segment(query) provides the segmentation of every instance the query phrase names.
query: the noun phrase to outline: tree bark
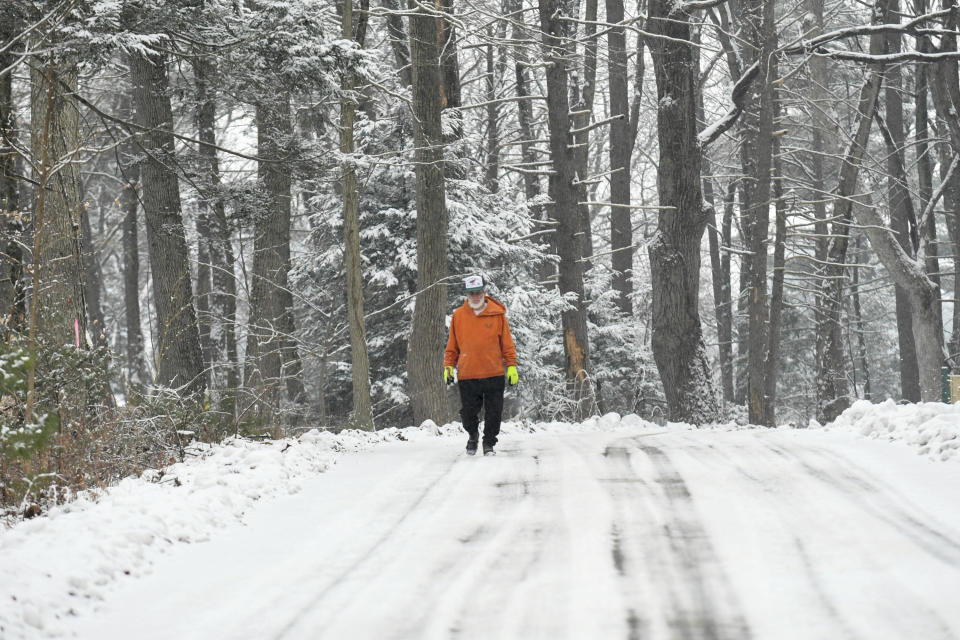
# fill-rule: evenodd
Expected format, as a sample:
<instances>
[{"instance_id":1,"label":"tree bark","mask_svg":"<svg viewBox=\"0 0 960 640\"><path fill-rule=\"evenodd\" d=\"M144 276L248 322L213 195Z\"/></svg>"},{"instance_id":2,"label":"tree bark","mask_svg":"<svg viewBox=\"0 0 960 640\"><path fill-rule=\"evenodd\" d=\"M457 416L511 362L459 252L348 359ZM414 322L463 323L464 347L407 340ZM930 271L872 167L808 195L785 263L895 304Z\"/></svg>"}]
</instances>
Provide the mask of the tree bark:
<instances>
[{"instance_id":1,"label":"tree bark","mask_svg":"<svg viewBox=\"0 0 960 640\"><path fill-rule=\"evenodd\" d=\"M499 123L498 108L496 102L496 70L494 62L494 48L492 44L488 43L485 48L486 76L487 123L486 156L484 182L490 192L495 193L499 191ZM488 29L487 35L489 40L493 39L492 29Z\"/></svg>"},{"instance_id":2,"label":"tree bark","mask_svg":"<svg viewBox=\"0 0 960 640\"><path fill-rule=\"evenodd\" d=\"M130 58L134 102L138 124L145 131L141 139L141 147L146 156L141 168L143 204L157 317L159 341L155 349L159 384L181 389L189 393L201 393L205 387L203 364L182 215L178 181L174 169L176 165L174 138L172 134L173 119L165 60L159 54L132 54Z\"/></svg>"},{"instance_id":3,"label":"tree bark","mask_svg":"<svg viewBox=\"0 0 960 640\"><path fill-rule=\"evenodd\" d=\"M440 49L439 53L442 78L442 109L459 109L462 105L462 101L458 49L458 38L453 22L443 15L436 19ZM448 142L463 139L463 123L462 114L454 111L449 117L453 133L449 138ZM436 0L439 10L449 15L454 15L454 0ZM462 177L462 172L455 163L448 163L447 168L447 177Z\"/></svg>"},{"instance_id":4,"label":"tree bark","mask_svg":"<svg viewBox=\"0 0 960 640\"><path fill-rule=\"evenodd\" d=\"M397 70L403 87L410 87L412 83L412 73L410 57L410 51L408 45L408 38L404 28L402 18L400 13L398 0L382 0L382 6L386 11L387 31Z\"/></svg>"},{"instance_id":5,"label":"tree bark","mask_svg":"<svg viewBox=\"0 0 960 640\"><path fill-rule=\"evenodd\" d=\"M902 78L899 65L890 65L885 71L885 103L887 134L887 190L890 215L890 225L901 246L909 256L916 255L919 237L916 218L907 184L903 153L905 138L903 120ZM908 292L898 285L895 288L897 325L898 329L901 390L902 399L917 403L921 397L916 349L913 336L911 304ZM888 0L882 18L885 24L900 24L899 0ZM887 53L894 54L901 52L902 38L899 33L887 33L886 38Z\"/></svg>"},{"instance_id":6,"label":"tree bark","mask_svg":"<svg viewBox=\"0 0 960 640\"><path fill-rule=\"evenodd\" d=\"M105 332L105 319L102 304L103 278L102 271L100 267L101 255L93 239L93 233L89 215L89 209L81 205L80 211L83 246L82 256L83 264L83 285L85 304L87 310L89 331L93 340L93 344L99 347L108 347ZM101 216L103 215L104 207L100 205L99 210Z\"/></svg>"},{"instance_id":7,"label":"tree bark","mask_svg":"<svg viewBox=\"0 0 960 640\"><path fill-rule=\"evenodd\" d=\"M8 50L0 53L0 69L11 69L0 77L0 225L3 235L0 239L0 316L0 336L5 340L11 332L18 332L24 330L26 317L25 292L23 277L23 227L21 221L19 184L17 177L17 154L15 150L17 139L15 106L13 96L13 68L16 58L12 51ZM15 21L11 19L0 22L0 42L5 42L15 36Z\"/></svg>"},{"instance_id":8,"label":"tree bark","mask_svg":"<svg viewBox=\"0 0 960 640\"><path fill-rule=\"evenodd\" d=\"M79 127L79 114L70 95L77 89L77 61L71 55L59 54L47 64L39 64L31 73L32 97L31 101L32 143L41 171L37 178L43 193L42 203L38 195L37 213L34 219L34 249L35 289L32 299L37 306L37 335L40 342L55 347L78 344L80 348L87 348L86 333L87 322L83 289L83 264L81 248L83 211L79 166L73 159L80 146Z\"/></svg>"},{"instance_id":9,"label":"tree bark","mask_svg":"<svg viewBox=\"0 0 960 640\"><path fill-rule=\"evenodd\" d=\"M33 256L28 348L32 359L28 365L25 424L34 423L38 379L58 394L60 419L68 424L78 408L85 404L86 397L79 388L58 388L54 372L47 369L51 360L44 356L48 349L56 350L75 345L77 350L87 350L85 302L83 292L83 261L80 229L82 210L79 168L73 157L79 150L79 114L71 98L77 87L77 60L72 52L59 51L53 35L47 64L35 64L31 71L31 138L38 192L33 220Z\"/></svg>"},{"instance_id":10,"label":"tree bark","mask_svg":"<svg viewBox=\"0 0 960 640\"><path fill-rule=\"evenodd\" d=\"M302 383L299 379L300 363L293 340L292 295L287 285L290 266L291 177L288 162L292 153L293 137L289 95L281 90L277 96L264 96L256 106L256 116L258 148L258 172L268 203L255 219L254 231L253 280L251 287L250 316L247 344L248 372L246 386L258 390L260 417L267 417L269 410L278 408L284 386L291 401L302 400Z\"/></svg>"},{"instance_id":11,"label":"tree bark","mask_svg":"<svg viewBox=\"0 0 960 640\"><path fill-rule=\"evenodd\" d=\"M745 111L743 154L746 177L745 186L750 207L746 212L747 224L751 229L747 268L749 273L748 296L749 327L747 387L749 421L753 424L775 425L768 421L774 414L774 407L767 406L775 400L766 395L769 351L770 312L768 290L768 254L771 177L773 146L773 130L776 95L774 83L777 77L777 66L775 60L776 39L773 0L758 0L747 3L745 19L748 41L754 46L744 48L757 56L746 56L745 67L759 60L762 66L759 75L759 104L751 104Z\"/></svg>"},{"instance_id":12,"label":"tree bark","mask_svg":"<svg viewBox=\"0 0 960 640\"><path fill-rule=\"evenodd\" d=\"M871 207L858 204L854 208L856 219L863 227L874 250L895 282L907 292L912 314L912 326L916 347L922 402L939 402L941 397L941 376L940 369L943 362L943 346L939 315L936 309L939 298L939 290L926 274L922 263L909 256L899 243L894 233L884 227L883 221L879 214Z\"/></svg>"},{"instance_id":13,"label":"tree bark","mask_svg":"<svg viewBox=\"0 0 960 640\"><path fill-rule=\"evenodd\" d=\"M586 181L590 174L589 168L590 132L588 128L592 118L596 89L597 41L595 36L598 6L598 0L585 0L584 30L583 37L584 45L582 69L582 86L578 84L576 76L568 75L571 110L571 125L575 130L573 150L577 181ZM580 246L580 257L589 260L593 253L591 214L587 196L586 185L583 186L577 209L580 228L578 235ZM567 0L566 5L573 17L576 17L579 0L572 2ZM571 57L576 53L576 33L567 41Z\"/></svg>"},{"instance_id":14,"label":"tree bark","mask_svg":"<svg viewBox=\"0 0 960 640\"><path fill-rule=\"evenodd\" d=\"M549 178L549 194L557 226L556 238L559 257L559 292L572 303L561 313L568 392L574 404L574 419L581 420L593 413L596 404L590 376L590 348L587 327L586 303L584 297L582 242L577 240L582 228L578 205L586 201L582 184L576 184L577 162L573 151L574 137L571 131L568 72L569 26L562 18L569 15L568 0L538 0L545 58L549 63L546 70L548 122L553 171Z\"/></svg>"},{"instance_id":15,"label":"tree bark","mask_svg":"<svg viewBox=\"0 0 960 640\"><path fill-rule=\"evenodd\" d=\"M241 383L237 350L236 327L236 279L234 275L234 254L231 229L227 220L224 199L220 193L221 175L216 147L216 93L210 85L211 78L215 76L215 68L209 60L202 58L194 64L197 92L197 122L202 178L201 182L204 192L200 194L201 206L198 230L209 264L205 267L199 259L198 274L198 301L204 298L203 293L207 292L209 296L206 308L210 316L205 329L208 354L204 359L211 367L210 378L215 388L224 392L221 401L222 409L232 413L234 409L234 398Z\"/></svg>"},{"instance_id":16,"label":"tree bark","mask_svg":"<svg viewBox=\"0 0 960 640\"><path fill-rule=\"evenodd\" d=\"M702 162L704 199L709 207L708 215L711 219L707 229L711 271L721 379L722 399L725 405L734 402L732 355L732 320L730 288L730 266L729 251L724 251L721 256L721 247L728 250L729 246L735 184L730 181L729 200L725 200L722 228L717 225L717 203L715 198L712 171L708 154L703 149ZM698 121L702 123L705 121L702 91L697 96Z\"/></svg>"},{"instance_id":17,"label":"tree bark","mask_svg":"<svg viewBox=\"0 0 960 640\"><path fill-rule=\"evenodd\" d=\"M548 214L543 206L530 206L542 192L540 180L536 173L532 170L538 159L534 146L533 108L530 100L524 99L529 95L528 62L526 48L523 43L529 34L524 22L524 14L522 10L522 0L507 0L512 24L512 40L517 43L514 49L515 66L514 72L517 100L517 117L521 140L520 144L522 164L527 170L522 173L525 197L534 220L549 223ZM538 266L538 277L541 282L548 282L555 279L555 266L550 260L544 260ZM541 230L546 230L551 254L555 254L555 237L549 224L545 224Z\"/></svg>"},{"instance_id":18,"label":"tree bark","mask_svg":"<svg viewBox=\"0 0 960 640\"><path fill-rule=\"evenodd\" d=\"M615 26L608 32L608 66L610 105L610 116L618 118L610 124L609 158L610 172L610 200L612 204L610 213L612 278L612 285L617 294L617 304L621 312L628 316L633 314L632 296L633 250L631 211L626 205L631 205L631 159L633 142L630 136L629 98L628 91L628 62L625 27ZM606 10L607 22L616 25L624 20L624 0L606 0Z\"/></svg>"},{"instance_id":19,"label":"tree bark","mask_svg":"<svg viewBox=\"0 0 960 640\"><path fill-rule=\"evenodd\" d=\"M774 177L773 186L776 215L773 262L773 273L771 286L767 353L764 365L764 391L765 395L764 410L761 423L770 426L776 426L777 385L780 368L780 349L782 316L784 299L785 257L787 230L787 213L782 191L782 170L780 137L773 140L773 161ZM774 104L774 120L778 120L781 113L778 102Z\"/></svg>"},{"instance_id":20,"label":"tree bark","mask_svg":"<svg viewBox=\"0 0 960 640\"><path fill-rule=\"evenodd\" d=\"M344 155L342 184L343 198L345 248L344 253L347 301L347 312L350 328L353 392L353 411L352 422L357 429L374 430L371 405L369 363L364 320L364 307L361 254L359 232L359 198L356 172L352 156L354 152L354 126L356 106L350 93L354 88L354 79L345 71L341 86L345 95L341 102L341 116L340 131L341 151ZM353 39L353 19L352 0L344 0L342 15L343 37Z\"/></svg>"},{"instance_id":21,"label":"tree bark","mask_svg":"<svg viewBox=\"0 0 960 640\"><path fill-rule=\"evenodd\" d=\"M121 168L125 183L121 200L124 213L124 219L122 229L123 265L124 313L126 328L126 359L128 380L133 384L141 388L150 382L144 358L144 343L141 325L139 290L139 277L140 267L138 229L138 221L140 169L139 163L134 162ZM128 158L133 157L135 151L130 144L123 156Z\"/></svg>"},{"instance_id":22,"label":"tree bark","mask_svg":"<svg viewBox=\"0 0 960 640\"><path fill-rule=\"evenodd\" d=\"M416 424L431 419L438 423L446 422L447 414L441 370L446 340L446 278L448 270L446 239L447 233L443 141L441 122L442 99L441 88L440 50L435 16L422 10L416 0L409 0L409 21L412 74L416 179L418 288L407 353L408 393Z\"/></svg>"},{"instance_id":23,"label":"tree bark","mask_svg":"<svg viewBox=\"0 0 960 640\"><path fill-rule=\"evenodd\" d=\"M822 422L832 421L850 405L843 350L841 313L845 278L845 262L848 245L852 203L851 198L855 193L860 166L866 147L882 83L882 64L874 64L869 67L867 78L860 90L856 131L842 162L832 217L834 221L828 251L827 262L822 271L822 279L818 299L822 304L817 331L817 418ZM870 52L876 56L884 51L883 36L873 35L871 39ZM878 0L881 6L887 0Z\"/></svg>"},{"instance_id":24,"label":"tree bark","mask_svg":"<svg viewBox=\"0 0 960 640\"><path fill-rule=\"evenodd\" d=\"M652 0L649 5L648 30L656 36L649 41L657 80L658 103L657 123L660 157L657 180L660 207L667 207L658 214L657 236L649 247L652 281L652 348L667 399L669 420L698 424L714 421L719 417L718 405L704 343L698 306L700 259L700 244L708 217L702 198L701 175L701 151L697 140L696 103L699 52L691 46L691 16L673 2Z\"/></svg>"},{"instance_id":25,"label":"tree bark","mask_svg":"<svg viewBox=\"0 0 960 640\"><path fill-rule=\"evenodd\" d=\"M857 264L851 267L851 300L854 317L853 322L857 336L857 358L864 376L863 389L863 398L868 400L872 399L870 365L867 352L860 297L859 276L860 268ZM867 252L862 250L862 236L858 233L855 246L856 252L855 262L859 263L863 260L868 258Z\"/></svg>"}]
</instances>

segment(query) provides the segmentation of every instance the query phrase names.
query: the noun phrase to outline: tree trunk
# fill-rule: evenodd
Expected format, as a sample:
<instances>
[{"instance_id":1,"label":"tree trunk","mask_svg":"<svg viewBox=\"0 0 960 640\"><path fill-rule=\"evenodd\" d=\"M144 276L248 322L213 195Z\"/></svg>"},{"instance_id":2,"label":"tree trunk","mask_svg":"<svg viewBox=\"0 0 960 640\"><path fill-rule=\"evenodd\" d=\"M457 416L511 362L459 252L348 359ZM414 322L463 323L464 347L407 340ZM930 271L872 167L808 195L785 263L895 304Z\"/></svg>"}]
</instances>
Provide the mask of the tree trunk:
<instances>
[{"instance_id":1,"label":"tree trunk","mask_svg":"<svg viewBox=\"0 0 960 640\"><path fill-rule=\"evenodd\" d=\"M903 119L902 78L899 65L890 65L885 71L885 103L887 134L887 187L890 216L890 225L902 247L909 256L917 255L918 237L917 221L906 181L906 174L902 153L905 141ZM904 400L915 402L920 400L920 389L916 350L913 337L911 304L908 291L897 285L895 289L901 387L901 395ZM888 0L882 19L885 24L900 24L899 0ZM900 54L902 39L900 33L887 33L886 38L887 54Z\"/></svg>"},{"instance_id":2,"label":"tree trunk","mask_svg":"<svg viewBox=\"0 0 960 640\"><path fill-rule=\"evenodd\" d=\"M354 80L348 73L344 73L342 88L346 96L341 102L341 116L340 131L341 151L344 155L342 186L344 219L344 267L346 279L347 311L350 329L353 389L353 424L357 429L374 430L371 405L369 365L364 320L364 308L361 254L359 232L359 200L357 178L352 156L354 152L354 123L356 106L350 93L354 88ZM352 0L344 0L342 16L343 37L353 39L353 19Z\"/></svg>"},{"instance_id":3,"label":"tree trunk","mask_svg":"<svg viewBox=\"0 0 960 640\"><path fill-rule=\"evenodd\" d=\"M749 327L747 387L749 421L753 424L775 425L767 420L774 415L774 408L766 406L774 401L766 395L769 352L769 332L770 312L767 286L770 194L773 145L773 130L776 95L774 84L777 77L777 66L775 61L776 35L774 20L773 0L758 0L748 3L745 18L746 38L753 46L744 49L756 53L756 58L749 55L743 64L748 67L758 60L762 63L759 75L759 104L749 106L745 111L745 139L743 144L744 168L747 178L745 182L750 208L746 213L747 223L751 229L750 252L746 265L749 273L748 296Z\"/></svg>"},{"instance_id":4,"label":"tree trunk","mask_svg":"<svg viewBox=\"0 0 960 640\"><path fill-rule=\"evenodd\" d=\"M5 341L11 331L23 331L26 315L23 275L23 229L21 224L19 183L17 177L17 155L15 149L17 141L15 109L13 97L13 68L17 58L11 50L0 53L0 69L10 69L8 73L0 75L0 228L3 234L0 238L0 337ZM5 20L0 25L0 42L8 42L15 34L13 20Z\"/></svg>"},{"instance_id":5,"label":"tree trunk","mask_svg":"<svg viewBox=\"0 0 960 640\"><path fill-rule=\"evenodd\" d=\"M422 10L416 0L409 0L410 47L412 66L416 186L418 287L407 354L408 391L415 422L419 424L429 418L440 424L446 421L447 414L441 370L446 340L446 286L444 282L448 269L446 240L447 232L443 146L440 53L435 16Z\"/></svg>"},{"instance_id":6,"label":"tree trunk","mask_svg":"<svg viewBox=\"0 0 960 640\"><path fill-rule=\"evenodd\" d=\"M100 266L101 260L100 252L93 240L93 233L89 216L89 210L81 206L81 215L83 247L82 255L83 265L83 288L88 317L88 327L93 340L93 344L99 347L107 347L108 343L105 335L105 320L102 305L103 278ZM103 216L104 207L100 205L99 212Z\"/></svg>"},{"instance_id":7,"label":"tree trunk","mask_svg":"<svg viewBox=\"0 0 960 640\"><path fill-rule=\"evenodd\" d=\"M628 81L628 58L626 48L626 34L623 25L611 28L608 34L608 66L610 105L610 116L619 118L610 124L609 160L610 172L611 232L612 285L617 294L617 304L621 312L630 317L633 312L632 298L633 248L631 212L631 170L632 140L630 136ZM624 18L623 0L606 0L607 22L613 24L621 23Z\"/></svg>"},{"instance_id":8,"label":"tree trunk","mask_svg":"<svg viewBox=\"0 0 960 640\"><path fill-rule=\"evenodd\" d=\"M198 231L209 262L206 271L202 262L198 267L198 281L203 283L202 287L198 285L197 300L202 299L204 290L210 295L206 307L210 315L206 327L209 353L205 360L211 365L210 378L215 388L223 392L221 399L221 408L231 414L234 409L234 399L240 384L236 332L236 279L234 275L234 255L230 225L227 220L224 199L220 193L221 175L216 147L216 95L209 83L216 70L207 59L199 59L194 66L197 90L197 123L203 179L201 183L205 192L200 194L201 204L200 217L203 223L198 222Z\"/></svg>"},{"instance_id":9,"label":"tree trunk","mask_svg":"<svg viewBox=\"0 0 960 640\"><path fill-rule=\"evenodd\" d=\"M134 101L138 123L145 131L141 139L141 146L146 155L141 168L142 180L142 194L157 317L159 341L155 348L159 384L182 389L188 393L201 393L205 387L202 356L193 297L178 183L174 168L176 164L174 139L172 133L173 120L166 67L162 55L132 54L130 60Z\"/></svg>"},{"instance_id":10,"label":"tree trunk","mask_svg":"<svg viewBox=\"0 0 960 640\"><path fill-rule=\"evenodd\" d=\"M37 213L34 219L34 283L37 287L32 298L38 312L36 330L39 341L54 347L77 344L86 349L86 314L83 290L83 264L81 251L82 205L79 165L71 159L81 145L79 135L79 114L69 94L77 90L77 60L67 57L51 58L49 65L42 64L33 69L31 75L32 97L31 101L32 143L41 171L37 177L43 197L37 196Z\"/></svg>"},{"instance_id":11,"label":"tree trunk","mask_svg":"<svg viewBox=\"0 0 960 640\"><path fill-rule=\"evenodd\" d=\"M142 388L150 382L144 359L144 343L141 326L139 291L139 274L140 270L138 228L138 221L140 168L139 163L135 162L121 168L125 183L121 201L124 213L122 232L123 264L124 313L126 328L126 359L128 380L133 384ZM129 158L134 156L134 151L132 144L122 156Z\"/></svg>"},{"instance_id":12,"label":"tree trunk","mask_svg":"<svg viewBox=\"0 0 960 640\"><path fill-rule=\"evenodd\" d=\"M256 106L256 117L259 161L258 173L269 204L255 219L254 230L253 281L251 286L250 313L247 346L248 372L246 386L258 389L261 398L258 409L261 417L266 417L269 411L279 406L284 385L291 400L298 401L302 394L299 361L293 345L292 295L287 285L290 262L291 180L289 162L293 142L289 95L281 91L278 96L263 98Z\"/></svg>"},{"instance_id":13,"label":"tree trunk","mask_svg":"<svg viewBox=\"0 0 960 640\"><path fill-rule=\"evenodd\" d=\"M943 346L939 315L936 311L939 290L925 273L923 266L905 252L893 232L885 228L881 217L870 207L857 204L854 208L856 218L870 240L871 245L893 280L907 292L912 314L912 325L917 356L922 402L939 402L941 397L941 372Z\"/></svg>"},{"instance_id":14,"label":"tree trunk","mask_svg":"<svg viewBox=\"0 0 960 640\"><path fill-rule=\"evenodd\" d=\"M698 306L700 259L700 243L708 218L702 198L701 177L701 153L697 138L696 107L697 102L698 52L691 45L691 16L669 1L652 0L649 5L648 30L659 36L650 42L658 90L658 118L657 123L660 157L657 180L660 207L667 207L659 213L656 238L649 247L652 281L652 348L667 399L669 420L698 424L714 421L719 417L717 400L704 344Z\"/></svg>"},{"instance_id":15,"label":"tree trunk","mask_svg":"<svg viewBox=\"0 0 960 640\"><path fill-rule=\"evenodd\" d=\"M530 205L542 192L540 181L535 169L538 158L534 146L533 108L530 100L525 99L530 95L529 89L527 52L523 42L529 35L524 22L524 15L522 9L522 0L507 0L509 4L509 14L512 24L512 40L517 43L514 50L515 64L514 71L517 100L517 115L521 141L520 145L522 164L525 169L522 173L525 197L534 220L550 223L545 208L539 205L534 207ZM538 277L541 282L548 282L555 279L555 267L551 261L545 260L538 265ZM549 231L547 235L551 253L555 254L555 237L549 224L545 224L541 230Z\"/></svg>"},{"instance_id":16,"label":"tree trunk","mask_svg":"<svg viewBox=\"0 0 960 640\"><path fill-rule=\"evenodd\" d=\"M845 277L845 261L849 240L849 226L851 219L852 197L855 193L860 166L866 147L882 83L882 66L875 64L869 67L868 76L860 91L856 132L842 162L833 213L833 225L826 263L822 272L822 284L817 298L822 304L817 330L817 418L822 422L832 421L850 405L843 350L841 314ZM876 55L884 51L883 36L873 35L871 39L870 53Z\"/></svg>"},{"instance_id":17,"label":"tree trunk","mask_svg":"<svg viewBox=\"0 0 960 640\"><path fill-rule=\"evenodd\" d=\"M495 193L499 191L499 123L498 108L496 102L496 70L494 62L494 48L492 44L488 43L485 48L486 76L487 124L486 157L484 182L490 192ZM492 28L488 28L487 35L489 40L493 40Z\"/></svg>"},{"instance_id":18,"label":"tree trunk","mask_svg":"<svg viewBox=\"0 0 960 640\"><path fill-rule=\"evenodd\" d=\"M443 81L440 87L442 91L442 108L458 110L462 106L462 102L458 48L458 37L452 21L444 16L439 16L436 24L440 47L439 51L441 72ZM452 132L447 141L452 142L463 138L463 121L462 114L457 111L453 111L448 116ZM436 0L437 9L451 16L455 15L454 6L454 0ZM446 168L448 177L462 177L462 172L456 163L449 163Z\"/></svg>"},{"instance_id":19,"label":"tree trunk","mask_svg":"<svg viewBox=\"0 0 960 640\"><path fill-rule=\"evenodd\" d=\"M732 320L730 292L730 270L729 251L724 251L721 256L721 247L728 249L733 206L732 200L724 202L723 231L717 226L716 201L709 157L705 150L702 156L703 186L704 198L709 207L710 223L707 228L715 311L723 404L734 403L733 373L731 348ZM697 97L698 122L705 121L702 92ZM731 180L729 194L733 199L735 186Z\"/></svg>"},{"instance_id":20,"label":"tree trunk","mask_svg":"<svg viewBox=\"0 0 960 640\"><path fill-rule=\"evenodd\" d=\"M859 277L860 267L855 265L851 267L851 294L853 314L853 322L857 337L857 358L864 377L863 388L863 399L870 400L872 396L869 361L867 352L859 289ZM856 252L855 262L860 263L868 258L868 253L863 249L861 240L862 236L858 233L855 246Z\"/></svg>"},{"instance_id":21,"label":"tree trunk","mask_svg":"<svg viewBox=\"0 0 960 640\"><path fill-rule=\"evenodd\" d=\"M404 28L399 6L398 0L382 0L382 6L386 11L387 31L397 70L403 87L410 87L412 83L412 72L410 58L410 51L408 47L408 38Z\"/></svg>"},{"instance_id":22,"label":"tree trunk","mask_svg":"<svg viewBox=\"0 0 960 640\"><path fill-rule=\"evenodd\" d=\"M773 140L773 158L774 180L773 185L776 214L773 265L773 274L771 288L767 353L764 365L764 378L765 392L764 413L761 424L772 426L776 426L777 384L780 368L780 349L782 316L784 296L785 258L787 227L787 213L782 191L782 169L780 137ZM774 119L779 120L781 113L778 102L774 104Z\"/></svg>"},{"instance_id":23,"label":"tree trunk","mask_svg":"<svg viewBox=\"0 0 960 640\"><path fill-rule=\"evenodd\" d=\"M947 354L950 359L956 361L960 354L960 306L957 302L957 291L960 291L960 171L955 170L950 176L945 175L954 160L955 153L949 144L942 142L937 145L940 159L940 179L946 181L943 196L943 204L945 212L946 224L953 258L954 274L954 300L952 317L951 338L948 345ZM941 129L946 127L941 121Z\"/></svg>"},{"instance_id":24,"label":"tree trunk","mask_svg":"<svg viewBox=\"0 0 960 640\"><path fill-rule=\"evenodd\" d=\"M545 58L549 62L546 71L548 121L551 157L554 169L549 178L549 194L557 226L556 238L559 257L559 283L561 295L572 298L572 308L565 309L562 314L562 326L568 391L574 404L574 419L583 420L594 411L595 403L590 374L590 348L587 327L586 303L584 297L582 242L578 242L578 234L582 229L578 208L579 203L586 202L582 185L576 185L577 170L576 157L573 151L574 137L571 131L567 61L569 28L563 17L569 15L567 0L538 0Z\"/></svg>"},{"instance_id":25,"label":"tree trunk","mask_svg":"<svg viewBox=\"0 0 960 640\"><path fill-rule=\"evenodd\" d=\"M571 110L571 125L575 130L573 151L577 181L587 181L590 175L589 166L590 133L588 129L592 116L596 90L597 44L595 36L598 6L598 0L585 0L584 31L583 37L584 45L582 76L582 86L578 86L577 76L568 75ZM582 259L589 259L593 253L591 215L585 183L578 190L581 194L577 210L580 228L578 236L581 245L579 252ZM576 32L568 42L570 55L574 57L576 50ZM566 1L566 5L575 18L579 1L574 2Z\"/></svg>"}]
</instances>

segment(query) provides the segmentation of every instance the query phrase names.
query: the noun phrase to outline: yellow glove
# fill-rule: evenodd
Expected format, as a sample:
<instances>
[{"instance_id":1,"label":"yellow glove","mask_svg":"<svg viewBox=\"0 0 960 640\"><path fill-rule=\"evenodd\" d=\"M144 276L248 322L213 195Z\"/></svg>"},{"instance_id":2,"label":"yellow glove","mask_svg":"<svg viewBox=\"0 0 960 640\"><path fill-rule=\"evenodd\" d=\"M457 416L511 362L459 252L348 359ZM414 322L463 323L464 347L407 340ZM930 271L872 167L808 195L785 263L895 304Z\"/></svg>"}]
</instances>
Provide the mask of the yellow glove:
<instances>
[{"instance_id":1,"label":"yellow glove","mask_svg":"<svg viewBox=\"0 0 960 640\"><path fill-rule=\"evenodd\" d=\"M444 371L443 375L444 377L444 381L448 384L452 384L454 381L454 370L455 370L454 366L448 366L450 365L444 367Z\"/></svg>"},{"instance_id":2,"label":"yellow glove","mask_svg":"<svg viewBox=\"0 0 960 640\"><path fill-rule=\"evenodd\" d=\"M508 366L506 375L508 383L512 386L518 384L518 375L517 371L516 366Z\"/></svg>"}]
</instances>

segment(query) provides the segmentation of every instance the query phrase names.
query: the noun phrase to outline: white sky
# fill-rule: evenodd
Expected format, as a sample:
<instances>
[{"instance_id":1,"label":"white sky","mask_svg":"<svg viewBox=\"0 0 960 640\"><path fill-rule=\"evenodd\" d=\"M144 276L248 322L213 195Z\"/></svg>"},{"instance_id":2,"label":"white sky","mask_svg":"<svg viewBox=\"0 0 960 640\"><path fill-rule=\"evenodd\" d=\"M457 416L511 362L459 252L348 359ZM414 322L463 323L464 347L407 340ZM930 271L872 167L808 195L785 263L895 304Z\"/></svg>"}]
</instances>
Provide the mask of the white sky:
<instances>
[{"instance_id":1,"label":"white sky","mask_svg":"<svg viewBox=\"0 0 960 640\"><path fill-rule=\"evenodd\" d=\"M267 443L231 442L164 470L126 481L98 499L88 497L0 533L0 637L7 639L61 637L109 639L328 638L800 638L931 639L960 637L960 459L954 458L960 434L960 406L858 403L828 429L744 429L732 425L696 431L683 425L660 426L613 415L579 424L505 425L497 458L467 457L457 425L336 435L311 432L296 440Z\"/></svg>"}]
</instances>

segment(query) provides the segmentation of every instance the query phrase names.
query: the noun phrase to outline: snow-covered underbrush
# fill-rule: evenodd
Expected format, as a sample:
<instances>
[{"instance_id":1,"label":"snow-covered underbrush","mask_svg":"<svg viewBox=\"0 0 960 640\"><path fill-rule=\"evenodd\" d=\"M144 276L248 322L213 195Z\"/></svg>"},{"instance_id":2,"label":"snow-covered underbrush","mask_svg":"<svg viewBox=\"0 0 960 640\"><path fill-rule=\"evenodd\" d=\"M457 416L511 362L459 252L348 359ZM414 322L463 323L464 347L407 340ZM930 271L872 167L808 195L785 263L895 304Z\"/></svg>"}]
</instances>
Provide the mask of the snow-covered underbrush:
<instances>
[{"instance_id":1,"label":"snow-covered underbrush","mask_svg":"<svg viewBox=\"0 0 960 640\"><path fill-rule=\"evenodd\" d=\"M388 428L376 432L344 431L337 434L312 430L297 437L264 442L232 438L219 445L192 445L184 461L161 469L149 469L105 490L80 492L73 501L51 508L47 514L0 529L0 639L58 637L59 620L91 607L119 576L147 573L154 558L174 544L205 541L219 528L243 521L244 514L260 499L299 491L305 480L328 469L343 453L358 452L384 442L411 441L439 437L464 437L457 422L440 427L429 421L417 428ZM503 435L545 431L595 431L647 425L639 417L610 414L573 425L565 423L504 423Z\"/></svg>"},{"instance_id":2,"label":"snow-covered underbrush","mask_svg":"<svg viewBox=\"0 0 960 640\"><path fill-rule=\"evenodd\" d=\"M889 399L877 405L865 400L857 401L834 421L823 427L827 429L840 429L854 431L868 437L905 443L917 448L919 454L938 460L959 459L956 454L960 448L960 404L927 403L913 404L898 404ZM816 421L811 421L811 427L820 427Z\"/></svg>"}]
</instances>

